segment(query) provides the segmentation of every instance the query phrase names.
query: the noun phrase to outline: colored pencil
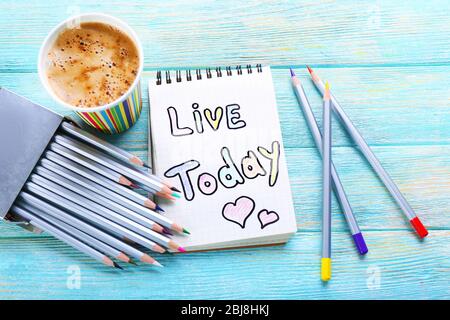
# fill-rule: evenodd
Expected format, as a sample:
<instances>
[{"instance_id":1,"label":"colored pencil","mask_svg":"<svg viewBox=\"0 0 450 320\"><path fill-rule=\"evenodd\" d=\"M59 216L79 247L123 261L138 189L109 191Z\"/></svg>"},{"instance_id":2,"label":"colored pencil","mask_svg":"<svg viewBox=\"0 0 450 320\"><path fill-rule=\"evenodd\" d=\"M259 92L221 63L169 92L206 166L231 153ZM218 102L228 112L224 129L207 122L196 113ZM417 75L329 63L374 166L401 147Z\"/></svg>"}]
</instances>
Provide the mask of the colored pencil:
<instances>
[{"instance_id":1,"label":"colored pencil","mask_svg":"<svg viewBox=\"0 0 450 320\"><path fill-rule=\"evenodd\" d=\"M104 176L120 184L128 186L132 186L133 184L132 182L122 175L110 169L95 162L84 156L74 152L59 144L52 142L49 146L50 150L66 158L78 163L83 166L95 171Z\"/></svg>"},{"instance_id":2,"label":"colored pencil","mask_svg":"<svg viewBox=\"0 0 450 320\"><path fill-rule=\"evenodd\" d=\"M145 162L138 157L99 138L75 126L68 122L64 121L61 125L61 129L68 134L81 140L99 149L100 149L114 157L127 163L139 166L144 166Z\"/></svg>"},{"instance_id":3,"label":"colored pencil","mask_svg":"<svg viewBox=\"0 0 450 320\"><path fill-rule=\"evenodd\" d=\"M31 193L43 198L49 201L57 206L64 207L67 211L91 222L104 229L106 229L119 235L124 239L128 239L141 245L155 252L164 253L166 250L154 242L116 223L105 218L90 210L52 192L32 182L27 182L25 185L25 189Z\"/></svg>"},{"instance_id":4,"label":"colored pencil","mask_svg":"<svg viewBox=\"0 0 450 320\"><path fill-rule=\"evenodd\" d=\"M75 238L65 233L56 227L42 219L19 207L15 205L10 209L23 218L27 220L33 225L52 235L56 238L66 243L79 251L88 255L106 265L109 266L122 269L118 264L114 262L108 257L102 253L95 249L89 246Z\"/></svg>"},{"instance_id":5,"label":"colored pencil","mask_svg":"<svg viewBox=\"0 0 450 320\"><path fill-rule=\"evenodd\" d=\"M323 184L322 199L322 248L321 271L321 277L322 281L329 281L331 278L331 143L331 118L330 97L330 93L328 83L326 85L323 102L323 142L322 180Z\"/></svg>"},{"instance_id":6,"label":"colored pencil","mask_svg":"<svg viewBox=\"0 0 450 320\"><path fill-rule=\"evenodd\" d=\"M171 239L125 217L117 213L71 191L66 188L52 182L33 173L28 180L62 197L88 209L95 210L96 213L113 222L114 222L123 227L165 247L180 251L181 252L185 252L185 250Z\"/></svg>"},{"instance_id":7,"label":"colored pencil","mask_svg":"<svg viewBox=\"0 0 450 320\"><path fill-rule=\"evenodd\" d=\"M120 250L134 258L145 263L161 266L157 261L148 255L128 244L114 237L100 229L81 220L63 210L53 206L49 203L38 198L26 192L21 192L19 195L19 200L18 205L23 207L23 204L35 207L41 212L45 212L44 214L63 221L80 230Z\"/></svg>"},{"instance_id":8,"label":"colored pencil","mask_svg":"<svg viewBox=\"0 0 450 320\"><path fill-rule=\"evenodd\" d=\"M358 130L337 101L335 97L331 94L331 103L333 111L338 117L340 121L344 126L354 142L356 143L366 159L370 164L388 190L391 195L399 206L404 214L410 222L413 227L420 238L424 238L428 235L428 231L424 226L421 221L402 194L392 179L381 164ZM325 86L317 74L308 65L308 70L315 86L324 95Z\"/></svg>"},{"instance_id":9,"label":"colored pencil","mask_svg":"<svg viewBox=\"0 0 450 320\"><path fill-rule=\"evenodd\" d=\"M360 254L363 255L368 252L367 246L348 199L333 162L331 162L331 174L333 187L339 203L342 209L348 226L355 244ZM291 68L291 77L293 88L306 120L309 128L320 154L322 155L322 135L303 87L299 79Z\"/></svg>"},{"instance_id":10,"label":"colored pencil","mask_svg":"<svg viewBox=\"0 0 450 320\"><path fill-rule=\"evenodd\" d=\"M57 174L73 182L74 182L87 189L110 199L114 199L123 206L149 219L154 221L163 226L171 230L173 230L179 233L189 233L186 229L166 217L159 214L126 198L121 195L101 186L98 184L58 165L47 159L42 159L40 163L41 167L44 167ZM129 189L123 188L125 189L130 191Z\"/></svg>"},{"instance_id":11,"label":"colored pencil","mask_svg":"<svg viewBox=\"0 0 450 320\"><path fill-rule=\"evenodd\" d=\"M121 261L126 263L130 263L131 259L127 255L113 247L75 228L61 220L59 220L48 215L31 206L20 203L21 208L22 208L38 217L43 219L56 227L67 234L83 242L93 248L111 257L113 257Z\"/></svg>"},{"instance_id":12,"label":"colored pencil","mask_svg":"<svg viewBox=\"0 0 450 320\"><path fill-rule=\"evenodd\" d=\"M111 210L123 216L128 218L133 221L151 229L156 232L162 233L164 232L164 228L155 222L126 208L122 206L118 203L107 198L99 194L91 192L87 190L81 186L58 175L42 167L36 167L34 171L38 175L63 187L97 203L102 206Z\"/></svg>"},{"instance_id":13,"label":"colored pencil","mask_svg":"<svg viewBox=\"0 0 450 320\"><path fill-rule=\"evenodd\" d=\"M151 177L153 177L163 183L174 191L181 192L176 188L172 186L172 185L156 176L148 172L149 166L141 159L135 155L113 145L104 140L97 137L83 130L68 122L64 121L61 125L61 129L66 133L93 146L118 159L126 163L134 165L135 167Z\"/></svg>"},{"instance_id":14,"label":"colored pencil","mask_svg":"<svg viewBox=\"0 0 450 320\"><path fill-rule=\"evenodd\" d=\"M162 183L148 176L143 174L139 171L134 170L118 162L97 150L89 146L83 144L65 135L57 135L53 138L55 142L81 155L94 161L103 166L111 169L116 172L133 180L141 186L146 187L145 189L149 191L154 192L159 196L172 195L173 191ZM173 199L173 196L169 196L168 199Z\"/></svg>"},{"instance_id":15,"label":"colored pencil","mask_svg":"<svg viewBox=\"0 0 450 320\"><path fill-rule=\"evenodd\" d=\"M47 168L54 171L54 168L59 169L63 169L63 167L81 176L90 180L97 185L105 187L143 206L157 210L164 211L152 201L146 197L132 190L114 182L95 172L57 154L49 150L45 154L45 158L41 159L41 164Z\"/></svg>"}]
</instances>

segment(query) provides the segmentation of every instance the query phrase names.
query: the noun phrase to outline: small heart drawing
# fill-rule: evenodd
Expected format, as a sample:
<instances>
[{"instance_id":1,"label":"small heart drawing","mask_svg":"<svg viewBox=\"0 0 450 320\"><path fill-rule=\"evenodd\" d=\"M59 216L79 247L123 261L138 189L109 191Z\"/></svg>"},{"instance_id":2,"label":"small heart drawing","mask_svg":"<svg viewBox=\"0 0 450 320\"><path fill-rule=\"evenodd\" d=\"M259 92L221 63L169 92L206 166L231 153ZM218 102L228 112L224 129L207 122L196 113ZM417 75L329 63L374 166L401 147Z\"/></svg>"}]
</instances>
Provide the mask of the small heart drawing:
<instances>
[{"instance_id":1,"label":"small heart drawing","mask_svg":"<svg viewBox=\"0 0 450 320\"><path fill-rule=\"evenodd\" d=\"M240 196L242 197L237 198L235 202L229 202L225 204L222 210L222 215L225 219L229 221L238 224L244 230L246 221L249 217L253 211L255 207L254 201L250 198L245 196Z\"/></svg>"},{"instance_id":2,"label":"small heart drawing","mask_svg":"<svg viewBox=\"0 0 450 320\"><path fill-rule=\"evenodd\" d=\"M276 212L272 211L269 211L265 209L262 209L258 214L258 219L261 225L261 229L263 229L267 226L276 222L279 220L279 216Z\"/></svg>"}]
</instances>

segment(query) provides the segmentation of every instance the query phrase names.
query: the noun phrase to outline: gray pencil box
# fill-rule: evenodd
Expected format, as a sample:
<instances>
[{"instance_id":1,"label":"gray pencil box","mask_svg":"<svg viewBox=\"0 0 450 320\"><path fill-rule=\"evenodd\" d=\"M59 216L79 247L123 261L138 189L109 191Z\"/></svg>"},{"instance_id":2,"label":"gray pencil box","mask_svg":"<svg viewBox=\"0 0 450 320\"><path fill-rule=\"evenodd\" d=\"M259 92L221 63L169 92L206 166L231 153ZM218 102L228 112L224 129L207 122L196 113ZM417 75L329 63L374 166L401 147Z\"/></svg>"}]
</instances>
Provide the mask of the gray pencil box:
<instances>
[{"instance_id":1,"label":"gray pencil box","mask_svg":"<svg viewBox=\"0 0 450 320\"><path fill-rule=\"evenodd\" d=\"M58 114L32 102L4 88L0 88L0 218L12 221L17 221L17 217L8 213L16 198L19 194L27 180L61 123L65 118ZM25 224L21 224L19 219L20 225L32 231L40 231L35 228Z\"/></svg>"}]
</instances>

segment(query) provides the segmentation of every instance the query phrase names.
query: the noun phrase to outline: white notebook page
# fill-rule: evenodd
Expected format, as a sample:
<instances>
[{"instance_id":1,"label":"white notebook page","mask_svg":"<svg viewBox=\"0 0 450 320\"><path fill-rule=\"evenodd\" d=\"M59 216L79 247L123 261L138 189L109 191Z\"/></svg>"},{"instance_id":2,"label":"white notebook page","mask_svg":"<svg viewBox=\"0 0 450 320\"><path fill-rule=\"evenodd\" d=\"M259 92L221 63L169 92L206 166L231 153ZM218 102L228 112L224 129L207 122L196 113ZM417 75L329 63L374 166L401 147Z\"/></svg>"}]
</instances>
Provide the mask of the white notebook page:
<instances>
[{"instance_id":1,"label":"white notebook page","mask_svg":"<svg viewBox=\"0 0 450 320\"><path fill-rule=\"evenodd\" d=\"M166 215L192 232L190 236L177 236L173 238L188 250L194 250L283 242L297 229L282 140L270 67L263 67L260 73L254 67L250 75L244 67L240 76L234 69L231 77L222 71L222 77L217 77L216 71L212 71L212 78L207 78L204 70L200 81L192 72L192 81L187 81L183 73L181 82L177 82L172 71L172 82L167 84L164 76L159 86L154 79L149 81L150 115L153 167L155 173L183 191L182 198L174 202L163 200L158 203L166 210Z\"/></svg>"}]
</instances>

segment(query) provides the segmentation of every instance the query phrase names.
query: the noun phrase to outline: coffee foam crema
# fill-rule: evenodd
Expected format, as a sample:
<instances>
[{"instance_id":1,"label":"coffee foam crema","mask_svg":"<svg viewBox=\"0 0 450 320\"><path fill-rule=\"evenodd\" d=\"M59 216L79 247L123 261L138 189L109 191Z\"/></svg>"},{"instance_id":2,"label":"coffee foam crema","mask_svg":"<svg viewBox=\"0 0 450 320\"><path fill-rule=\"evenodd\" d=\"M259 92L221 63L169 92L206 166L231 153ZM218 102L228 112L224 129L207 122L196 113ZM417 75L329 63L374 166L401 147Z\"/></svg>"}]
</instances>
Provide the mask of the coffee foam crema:
<instances>
[{"instance_id":1,"label":"coffee foam crema","mask_svg":"<svg viewBox=\"0 0 450 320\"><path fill-rule=\"evenodd\" d=\"M79 107L93 107L105 105L114 101L125 94L136 78L140 61L137 46L129 36L111 25L97 22L84 22L77 27L64 30L59 34L47 55L48 63L46 74L49 85L57 96L68 104Z\"/></svg>"}]
</instances>

